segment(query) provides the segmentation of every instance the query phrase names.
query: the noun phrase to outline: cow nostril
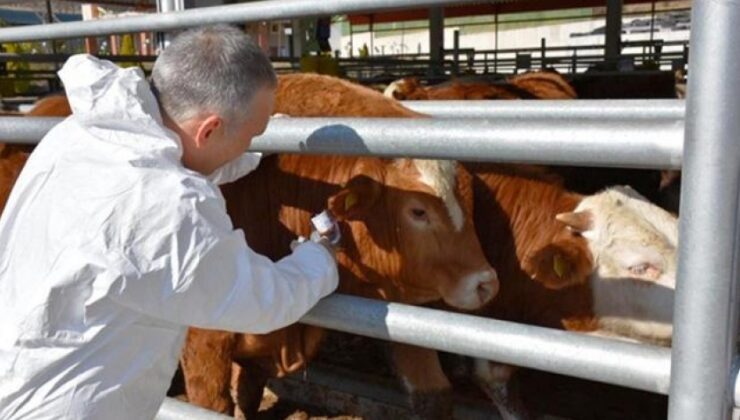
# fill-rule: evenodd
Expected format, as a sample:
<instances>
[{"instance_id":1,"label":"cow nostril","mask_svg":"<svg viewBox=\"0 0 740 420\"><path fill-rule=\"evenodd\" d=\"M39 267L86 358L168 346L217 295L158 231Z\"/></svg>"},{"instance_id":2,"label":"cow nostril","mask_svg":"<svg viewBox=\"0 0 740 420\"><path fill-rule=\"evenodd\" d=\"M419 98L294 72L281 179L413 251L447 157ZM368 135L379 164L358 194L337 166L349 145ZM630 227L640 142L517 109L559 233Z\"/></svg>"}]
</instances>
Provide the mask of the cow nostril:
<instances>
[{"instance_id":1,"label":"cow nostril","mask_svg":"<svg viewBox=\"0 0 740 420\"><path fill-rule=\"evenodd\" d=\"M498 292L498 282L494 279L485 281L479 283L476 290L480 303L484 304L491 300Z\"/></svg>"}]
</instances>

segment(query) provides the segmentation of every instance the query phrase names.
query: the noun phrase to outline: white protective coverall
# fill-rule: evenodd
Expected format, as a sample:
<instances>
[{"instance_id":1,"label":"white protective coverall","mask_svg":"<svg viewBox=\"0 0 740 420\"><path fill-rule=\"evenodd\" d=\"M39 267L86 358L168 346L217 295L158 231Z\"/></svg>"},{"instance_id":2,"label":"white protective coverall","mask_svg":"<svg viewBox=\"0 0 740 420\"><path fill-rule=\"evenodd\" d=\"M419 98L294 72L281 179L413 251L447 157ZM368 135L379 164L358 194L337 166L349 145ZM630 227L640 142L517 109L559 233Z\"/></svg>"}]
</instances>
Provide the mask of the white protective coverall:
<instances>
[{"instance_id":1,"label":"white protective coverall","mask_svg":"<svg viewBox=\"0 0 740 420\"><path fill-rule=\"evenodd\" d=\"M16 184L0 223L0 419L153 419L174 375L187 326L263 334L295 322L322 297L336 289L338 276L335 261L325 247L309 241L298 246L291 255L275 263L249 249L241 230L234 230L218 187L205 177L182 166L182 147L177 136L163 126L157 103L139 68L121 69L111 63L83 55L71 57L59 73L65 85L74 114L51 130L32 154ZM233 180L255 168L258 159L247 154L213 176L221 181Z\"/></svg>"}]
</instances>

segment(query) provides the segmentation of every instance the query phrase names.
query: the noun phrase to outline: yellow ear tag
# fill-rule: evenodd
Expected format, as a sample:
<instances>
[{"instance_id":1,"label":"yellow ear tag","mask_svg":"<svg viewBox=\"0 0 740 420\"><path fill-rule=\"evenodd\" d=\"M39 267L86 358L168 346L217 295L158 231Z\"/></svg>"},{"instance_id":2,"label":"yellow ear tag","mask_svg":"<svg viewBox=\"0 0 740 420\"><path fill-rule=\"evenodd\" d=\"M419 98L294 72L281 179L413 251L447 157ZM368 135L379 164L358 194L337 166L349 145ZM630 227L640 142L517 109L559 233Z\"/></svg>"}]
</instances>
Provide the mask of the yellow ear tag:
<instances>
[{"instance_id":1,"label":"yellow ear tag","mask_svg":"<svg viewBox=\"0 0 740 420\"><path fill-rule=\"evenodd\" d=\"M358 200L358 199L355 193L350 193L346 195L344 202L344 210L347 211L349 210L357 204Z\"/></svg>"},{"instance_id":2,"label":"yellow ear tag","mask_svg":"<svg viewBox=\"0 0 740 420\"><path fill-rule=\"evenodd\" d=\"M553 258L553 268L556 275L561 278L567 273L568 269L568 262L560 254L556 254Z\"/></svg>"}]
</instances>

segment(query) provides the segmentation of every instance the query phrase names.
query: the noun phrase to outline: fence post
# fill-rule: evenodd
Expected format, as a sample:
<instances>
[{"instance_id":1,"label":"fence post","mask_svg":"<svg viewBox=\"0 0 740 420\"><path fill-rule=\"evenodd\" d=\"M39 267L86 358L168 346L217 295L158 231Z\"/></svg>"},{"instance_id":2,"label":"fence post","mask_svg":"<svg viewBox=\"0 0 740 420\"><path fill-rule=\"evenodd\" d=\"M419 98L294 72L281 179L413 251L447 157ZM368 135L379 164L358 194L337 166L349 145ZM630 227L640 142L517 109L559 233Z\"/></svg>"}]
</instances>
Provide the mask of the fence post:
<instances>
[{"instance_id":1,"label":"fence post","mask_svg":"<svg viewBox=\"0 0 740 420\"><path fill-rule=\"evenodd\" d=\"M453 70L453 74L457 77L459 74L459 37L460 35L459 30L455 30L453 34L453 61L454 65Z\"/></svg>"},{"instance_id":2,"label":"fence post","mask_svg":"<svg viewBox=\"0 0 740 420\"><path fill-rule=\"evenodd\" d=\"M740 271L738 211L740 186L740 89L736 79L740 71L740 45L734 37L740 24L740 3L729 1L700 1L693 3L691 45L693 53L687 100L678 269L678 280L674 312L674 329L672 359L672 378L669 403L669 420L728 419L733 405L730 383L734 379L730 371L735 354L738 310L737 288Z\"/></svg>"},{"instance_id":3,"label":"fence post","mask_svg":"<svg viewBox=\"0 0 740 420\"><path fill-rule=\"evenodd\" d=\"M545 70L546 66L546 40L543 36L541 39L540 54L541 52L541 69Z\"/></svg>"}]
</instances>

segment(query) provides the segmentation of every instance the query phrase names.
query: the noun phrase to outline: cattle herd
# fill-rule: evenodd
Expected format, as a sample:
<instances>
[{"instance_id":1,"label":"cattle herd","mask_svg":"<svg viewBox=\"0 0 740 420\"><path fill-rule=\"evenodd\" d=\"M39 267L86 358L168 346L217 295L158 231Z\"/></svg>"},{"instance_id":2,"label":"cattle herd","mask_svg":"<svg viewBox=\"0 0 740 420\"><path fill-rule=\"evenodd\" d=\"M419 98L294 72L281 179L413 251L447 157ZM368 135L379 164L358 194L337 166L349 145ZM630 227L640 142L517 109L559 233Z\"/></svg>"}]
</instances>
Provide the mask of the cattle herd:
<instances>
[{"instance_id":1,"label":"cattle herd","mask_svg":"<svg viewBox=\"0 0 740 420\"><path fill-rule=\"evenodd\" d=\"M328 207L339 218L344 239L339 255L341 293L416 305L426 305L493 318L620 339L670 346L678 239L676 199L666 199L668 176L657 171L635 171L367 157L273 155L266 157L255 172L222 188L231 218L255 251L275 260L289 254L291 239L308 233L310 216ZM191 328L180 360L188 401L224 413L255 417L268 379L303 370L316 356L327 334L320 328L297 324L266 335L239 334ZM406 108L396 99L576 99L575 90L557 73L539 72L514 77L501 84L451 82L431 88L410 78L392 84L385 94L329 76L298 74L280 75L275 112L290 117L366 117L431 118ZM451 418L451 384L435 351L391 342L389 362L409 396L415 415L421 418ZM534 415L521 398L527 390L508 386L516 368L478 359L471 362L470 378L506 419L525 419ZM31 150L27 147L0 144L0 212ZM64 96L51 96L40 100L28 114L38 116L68 116L71 112Z\"/></svg>"}]
</instances>

